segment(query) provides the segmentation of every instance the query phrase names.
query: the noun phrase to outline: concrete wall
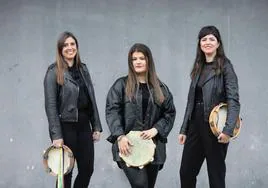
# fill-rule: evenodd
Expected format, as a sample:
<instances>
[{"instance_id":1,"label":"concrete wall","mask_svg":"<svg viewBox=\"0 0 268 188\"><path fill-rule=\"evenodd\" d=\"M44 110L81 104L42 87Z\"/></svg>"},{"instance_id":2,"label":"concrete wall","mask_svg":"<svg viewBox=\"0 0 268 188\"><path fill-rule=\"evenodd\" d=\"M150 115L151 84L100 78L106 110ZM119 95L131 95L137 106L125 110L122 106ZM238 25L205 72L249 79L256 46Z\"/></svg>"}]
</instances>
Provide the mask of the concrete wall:
<instances>
[{"instance_id":1,"label":"concrete wall","mask_svg":"<svg viewBox=\"0 0 268 188\"><path fill-rule=\"evenodd\" d=\"M153 0L144 1L116 0L78 0L74 1L62 0L1 0L0 13L0 67L0 86L1 90L0 111L1 124L0 161L0 188L13 188L54 187L55 178L45 173L42 164L42 151L49 146L48 125L44 110L43 80L46 69L55 59L57 37L63 31L68 30L74 33L79 40L81 57L88 66L93 79L96 95L104 130L101 141L95 145L95 168L90 187L95 188L122 188L129 187L126 177L112 160L111 145L104 139L109 135L104 116L106 93L117 77L127 74L127 53L131 45L136 42L146 43L152 50L159 76L170 88L174 96L177 113L175 125L169 137L167 153L167 161L164 168L159 174L156 188L172 188L179 187L179 169L182 151L183 147L177 144L178 131L182 122L190 80L189 75L194 59L198 32L203 25L215 25L220 29L223 39L226 52L233 64L239 79L241 103L241 113L243 117L243 128L240 137L231 143L226 161L227 165L227 175L226 180L228 188L263 188L268 187L268 155L267 119L268 99L267 73L268 35L268 0L262 0ZM208 187L208 181L205 162L198 178L198 188Z\"/></svg>"}]
</instances>

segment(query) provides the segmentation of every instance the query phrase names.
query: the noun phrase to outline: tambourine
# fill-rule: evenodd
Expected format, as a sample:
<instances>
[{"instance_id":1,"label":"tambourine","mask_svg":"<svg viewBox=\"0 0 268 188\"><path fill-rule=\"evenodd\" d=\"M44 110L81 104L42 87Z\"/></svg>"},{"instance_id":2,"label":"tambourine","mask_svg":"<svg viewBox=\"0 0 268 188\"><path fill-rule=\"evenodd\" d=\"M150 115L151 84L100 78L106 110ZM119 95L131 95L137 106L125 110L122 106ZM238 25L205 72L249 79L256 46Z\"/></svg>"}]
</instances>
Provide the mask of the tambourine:
<instances>
[{"instance_id":1,"label":"tambourine","mask_svg":"<svg viewBox=\"0 0 268 188\"><path fill-rule=\"evenodd\" d=\"M61 174L60 171L62 168L64 176L66 174L67 174L73 169L74 165L74 157L72 152L70 148L65 145L63 145L62 148L57 148L53 146L51 146L45 150L44 154L43 155L43 161L44 167L46 172L54 176L57 176Z\"/></svg>"},{"instance_id":2,"label":"tambourine","mask_svg":"<svg viewBox=\"0 0 268 188\"><path fill-rule=\"evenodd\" d=\"M126 136L129 140L133 146L131 146L131 154L127 156L123 155L124 154L119 153L120 158L121 157L128 167L137 167L141 169L146 165L154 160L154 156L156 145L154 144L152 139L147 140L143 139L140 137L141 133L141 131L130 131Z\"/></svg>"},{"instance_id":3,"label":"tambourine","mask_svg":"<svg viewBox=\"0 0 268 188\"><path fill-rule=\"evenodd\" d=\"M209 123L211 130L216 137L218 137L222 131L225 125L227 116L227 104L225 103L220 103L220 104L214 107L211 112L209 118ZM233 139L236 138L239 134L241 129L242 123L242 121L240 117L238 117L236 123L235 127L233 131L233 136L229 139Z\"/></svg>"}]
</instances>

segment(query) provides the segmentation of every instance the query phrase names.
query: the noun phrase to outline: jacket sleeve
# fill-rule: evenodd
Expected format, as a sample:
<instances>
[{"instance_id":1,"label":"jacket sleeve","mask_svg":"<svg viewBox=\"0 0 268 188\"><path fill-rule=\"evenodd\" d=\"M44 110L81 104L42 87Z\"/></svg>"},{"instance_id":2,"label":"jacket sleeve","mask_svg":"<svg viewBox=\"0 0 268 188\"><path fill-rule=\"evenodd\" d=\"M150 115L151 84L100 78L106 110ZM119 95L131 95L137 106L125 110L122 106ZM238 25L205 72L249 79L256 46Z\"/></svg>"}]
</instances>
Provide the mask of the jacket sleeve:
<instances>
[{"instance_id":1,"label":"jacket sleeve","mask_svg":"<svg viewBox=\"0 0 268 188\"><path fill-rule=\"evenodd\" d=\"M192 84L191 84L189 89L187 103L184 116L182 125L180 129L179 134L183 134L186 135L187 133L189 121L190 113L191 113L190 110L190 106L191 98L190 100L191 91L190 93L191 87Z\"/></svg>"},{"instance_id":2,"label":"jacket sleeve","mask_svg":"<svg viewBox=\"0 0 268 188\"><path fill-rule=\"evenodd\" d=\"M54 140L62 138L62 132L61 127L58 110L57 103L58 90L58 86L56 80L56 76L55 69L51 69L49 68L46 73L44 80L44 87L45 105L45 109L48 120L49 126L49 131L50 137L53 141Z\"/></svg>"},{"instance_id":3,"label":"jacket sleeve","mask_svg":"<svg viewBox=\"0 0 268 188\"><path fill-rule=\"evenodd\" d=\"M87 82L88 80L90 92L89 94L91 99L92 104L92 108L91 111L92 115L90 115L90 120L92 127L93 131L97 131L102 132L102 130L101 121L100 121L98 109L96 101L94 88L92 82L92 80L90 74L86 65L84 63L84 67L87 73L88 78Z\"/></svg>"},{"instance_id":4,"label":"jacket sleeve","mask_svg":"<svg viewBox=\"0 0 268 188\"><path fill-rule=\"evenodd\" d=\"M124 133L123 116L124 114L123 105L124 97L123 99L124 93L123 95L124 91L122 80L121 81L117 80L110 89L107 96L106 105L106 121L108 125L109 129L111 133L107 140L112 143L114 143L118 136L123 135Z\"/></svg>"},{"instance_id":5,"label":"jacket sleeve","mask_svg":"<svg viewBox=\"0 0 268 188\"><path fill-rule=\"evenodd\" d=\"M171 93L167 87L165 87L166 91L167 95L166 93L165 99L162 105L161 106L161 116L159 120L157 121L153 127L156 128L160 137L166 139L169 133L173 127L176 115L176 111L175 106L173 101L173 97Z\"/></svg>"},{"instance_id":6,"label":"jacket sleeve","mask_svg":"<svg viewBox=\"0 0 268 188\"><path fill-rule=\"evenodd\" d=\"M234 128L236 124L237 119L239 116L240 109L239 94L238 80L235 72L232 65L229 61L226 61L224 67L224 84L226 96L227 106L228 106L227 111L227 118L225 126L223 130L223 133L228 134L226 135L232 136Z\"/></svg>"}]
</instances>

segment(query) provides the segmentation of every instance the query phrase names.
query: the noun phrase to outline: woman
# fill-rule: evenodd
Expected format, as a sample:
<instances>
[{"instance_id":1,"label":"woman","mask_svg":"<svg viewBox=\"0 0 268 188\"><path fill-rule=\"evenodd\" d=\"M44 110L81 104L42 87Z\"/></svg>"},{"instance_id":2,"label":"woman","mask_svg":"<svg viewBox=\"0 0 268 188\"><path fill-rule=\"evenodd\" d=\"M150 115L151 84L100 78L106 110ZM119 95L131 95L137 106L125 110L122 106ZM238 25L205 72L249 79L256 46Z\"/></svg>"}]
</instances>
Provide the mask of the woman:
<instances>
[{"instance_id":1,"label":"woman","mask_svg":"<svg viewBox=\"0 0 268 188\"><path fill-rule=\"evenodd\" d=\"M166 158L166 150L165 146L167 142L167 137L173 126L176 112L173 102L173 98L167 86L165 85L159 80L155 71L155 67L151 51L145 44L134 44L131 48L128 54L128 65L129 69L128 76L117 79L109 91L107 96L106 111L106 118L111 134L108 140L113 144L112 148L113 158L123 170L133 188L153 188L155 184L158 172L162 168ZM155 153L153 162L147 165L142 169L134 167L127 167L125 163L119 156L119 152L124 155L131 155L131 143L125 135L132 130L141 131L140 135L142 139L152 139L156 145Z\"/></svg>"},{"instance_id":2,"label":"woman","mask_svg":"<svg viewBox=\"0 0 268 188\"><path fill-rule=\"evenodd\" d=\"M49 66L45 76L44 82L45 108L49 124L49 133L54 146L61 147L63 144L69 147L72 151L77 162L78 173L73 186L76 188L88 187L93 172L94 162L94 148L93 141L98 141L100 138L100 133L102 129L95 98L92 82L86 65L81 62L78 47L78 42L75 36L69 32L63 32L60 36L57 42L56 63ZM72 172L64 176L64 183L66 188L71 187Z\"/></svg>"},{"instance_id":3,"label":"woman","mask_svg":"<svg viewBox=\"0 0 268 188\"><path fill-rule=\"evenodd\" d=\"M210 188L225 188L225 177L226 171L225 160L229 141L234 129L239 114L240 108L238 88L238 81L232 65L230 61L225 55L221 38L219 31L215 26L206 26L201 29L198 36L198 42L195 62L191 74L192 81L188 95L188 100L183 123L181 127L178 139L179 143L184 145L180 170L181 186L183 188L192 188L196 187L196 178L199 172L203 162L206 158ZM222 132L218 137L214 136L210 129L208 121L211 110L221 102L227 103L228 107L227 118L225 126Z\"/></svg>"}]
</instances>

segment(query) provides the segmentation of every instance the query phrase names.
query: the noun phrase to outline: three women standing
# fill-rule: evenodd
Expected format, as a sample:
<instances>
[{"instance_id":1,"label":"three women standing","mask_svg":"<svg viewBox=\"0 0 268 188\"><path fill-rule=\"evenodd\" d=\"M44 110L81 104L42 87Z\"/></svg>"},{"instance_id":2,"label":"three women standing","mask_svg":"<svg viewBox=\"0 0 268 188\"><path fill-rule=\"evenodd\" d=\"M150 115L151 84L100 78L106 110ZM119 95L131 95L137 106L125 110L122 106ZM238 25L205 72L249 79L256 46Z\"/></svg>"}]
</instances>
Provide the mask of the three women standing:
<instances>
[{"instance_id":1,"label":"three women standing","mask_svg":"<svg viewBox=\"0 0 268 188\"><path fill-rule=\"evenodd\" d=\"M112 143L113 159L124 172L133 188L153 188L159 171L164 165L166 158L166 148L167 138L173 126L176 114L172 94L166 85L158 79L151 50L145 45L137 43L132 46L128 54L128 75L117 79L108 92L106 104L106 120L111 134L107 140ZM228 143L232 135L240 109L237 77L230 61L225 55L220 34L216 26L206 26L201 29L198 36L198 42L195 62L191 74L192 81L190 87L185 115L178 139L179 143L184 145L180 171L181 188L196 188L196 178L205 159L206 159L210 188L225 188L225 175L226 171L225 158L227 153ZM59 147L65 144L72 150L77 161L78 173L73 187L87 187L93 172L94 156L94 149L93 140L98 141L102 130L90 75L85 64L81 63L79 55L77 39L70 32L64 32L60 37L57 44L57 53L56 62L49 67L44 80L45 96L45 106L49 124L49 133L54 146ZM154 160L142 169L127 166L118 153L125 155L131 154L131 144L125 134L134 131L141 131L141 139L152 139L156 146ZM221 102L227 103L228 107L226 124L221 134L216 138L211 131L208 122L210 111ZM72 173L65 176L65 187L71 187L71 181Z\"/></svg>"}]
</instances>

